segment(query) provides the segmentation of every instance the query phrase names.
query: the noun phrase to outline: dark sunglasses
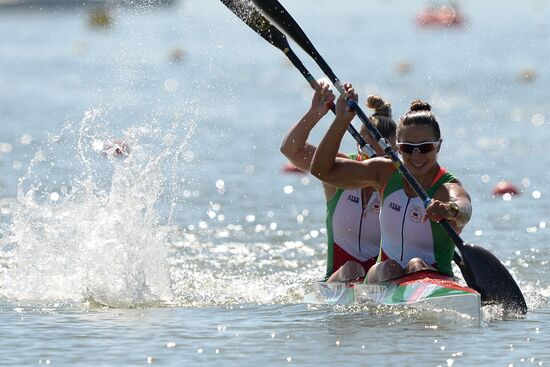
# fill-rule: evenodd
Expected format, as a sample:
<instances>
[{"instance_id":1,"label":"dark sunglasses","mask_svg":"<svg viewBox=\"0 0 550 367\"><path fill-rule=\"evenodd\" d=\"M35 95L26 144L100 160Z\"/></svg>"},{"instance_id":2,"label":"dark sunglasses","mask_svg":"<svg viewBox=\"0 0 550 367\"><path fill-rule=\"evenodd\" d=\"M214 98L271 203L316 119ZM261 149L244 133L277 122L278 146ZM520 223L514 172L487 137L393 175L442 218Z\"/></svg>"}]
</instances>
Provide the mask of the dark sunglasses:
<instances>
[{"instance_id":1,"label":"dark sunglasses","mask_svg":"<svg viewBox=\"0 0 550 367\"><path fill-rule=\"evenodd\" d=\"M413 143L397 143L397 145L399 149L402 153L411 154L415 152L416 151L422 154L424 154L432 151L440 144L441 140L440 140L433 142Z\"/></svg>"}]
</instances>

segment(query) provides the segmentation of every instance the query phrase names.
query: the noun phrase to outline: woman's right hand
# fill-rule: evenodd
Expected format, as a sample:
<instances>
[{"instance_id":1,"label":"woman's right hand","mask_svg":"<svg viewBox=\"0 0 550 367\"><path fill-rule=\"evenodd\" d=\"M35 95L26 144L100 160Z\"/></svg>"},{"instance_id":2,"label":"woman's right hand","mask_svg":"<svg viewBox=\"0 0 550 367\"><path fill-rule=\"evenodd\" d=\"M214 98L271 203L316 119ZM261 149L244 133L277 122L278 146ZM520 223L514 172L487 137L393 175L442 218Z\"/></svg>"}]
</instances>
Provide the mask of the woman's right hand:
<instances>
[{"instance_id":1,"label":"woman's right hand","mask_svg":"<svg viewBox=\"0 0 550 367\"><path fill-rule=\"evenodd\" d=\"M329 111L333 105L335 100L335 96L330 88L330 84L324 81L319 81L320 89L316 90L313 97L310 111L314 112L321 117L325 115Z\"/></svg>"},{"instance_id":2,"label":"woman's right hand","mask_svg":"<svg viewBox=\"0 0 550 367\"><path fill-rule=\"evenodd\" d=\"M337 101L336 107L336 111L337 119L343 123L347 125L352 121L355 116L355 112L347 104L347 100L350 99L356 102L358 101L358 96L353 87L352 84L347 83L343 85L346 92L345 95L341 94Z\"/></svg>"}]
</instances>

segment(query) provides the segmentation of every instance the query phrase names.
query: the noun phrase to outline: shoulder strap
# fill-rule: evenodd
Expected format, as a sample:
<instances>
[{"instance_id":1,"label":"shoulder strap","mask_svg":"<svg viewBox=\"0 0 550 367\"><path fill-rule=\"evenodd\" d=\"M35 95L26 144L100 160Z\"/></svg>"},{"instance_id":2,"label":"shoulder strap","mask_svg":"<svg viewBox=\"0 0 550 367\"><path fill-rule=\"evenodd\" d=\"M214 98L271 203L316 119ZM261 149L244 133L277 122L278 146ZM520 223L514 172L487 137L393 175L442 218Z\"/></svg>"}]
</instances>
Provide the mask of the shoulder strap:
<instances>
[{"instance_id":1,"label":"shoulder strap","mask_svg":"<svg viewBox=\"0 0 550 367\"><path fill-rule=\"evenodd\" d=\"M456 180L457 179L444 168L442 166L440 169L434 180L434 182L426 191L428 195L428 196L433 197L433 196L439 187L446 183L451 182Z\"/></svg>"},{"instance_id":2,"label":"shoulder strap","mask_svg":"<svg viewBox=\"0 0 550 367\"><path fill-rule=\"evenodd\" d=\"M387 196L403 187L402 175L400 173L396 168L382 189L380 193L380 200L383 201Z\"/></svg>"}]
</instances>

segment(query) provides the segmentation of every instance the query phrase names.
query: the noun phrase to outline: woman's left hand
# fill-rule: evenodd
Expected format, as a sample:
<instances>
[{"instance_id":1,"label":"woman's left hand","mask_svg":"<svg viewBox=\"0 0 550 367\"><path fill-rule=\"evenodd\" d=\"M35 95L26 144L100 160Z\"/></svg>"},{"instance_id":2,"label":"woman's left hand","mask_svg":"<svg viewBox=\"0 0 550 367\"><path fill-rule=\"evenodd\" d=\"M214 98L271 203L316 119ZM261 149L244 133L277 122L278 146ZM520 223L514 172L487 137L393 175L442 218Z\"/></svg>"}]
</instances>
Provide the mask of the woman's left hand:
<instances>
[{"instance_id":1,"label":"woman's left hand","mask_svg":"<svg viewBox=\"0 0 550 367\"><path fill-rule=\"evenodd\" d=\"M439 222L444 219L451 220L456 217L456 212L452 208L451 203L441 201L432 199L431 203L427 206L424 217L422 221L431 220L435 222Z\"/></svg>"},{"instance_id":2,"label":"woman's left hand","mask_svg":"<svg viewBox=\"0 0 550 367\"><path fill-rule=\"evenodd\" d=\"M347 104L348 99L354 100L356 103L358 100L358 96L354 89L352 85L348 83L344 84L344 88L346 92L345 95L340 95L337 101L336 107L336 111L337 117L347 125L354 119L355 113Z\"/></svg>"}]
</instances>

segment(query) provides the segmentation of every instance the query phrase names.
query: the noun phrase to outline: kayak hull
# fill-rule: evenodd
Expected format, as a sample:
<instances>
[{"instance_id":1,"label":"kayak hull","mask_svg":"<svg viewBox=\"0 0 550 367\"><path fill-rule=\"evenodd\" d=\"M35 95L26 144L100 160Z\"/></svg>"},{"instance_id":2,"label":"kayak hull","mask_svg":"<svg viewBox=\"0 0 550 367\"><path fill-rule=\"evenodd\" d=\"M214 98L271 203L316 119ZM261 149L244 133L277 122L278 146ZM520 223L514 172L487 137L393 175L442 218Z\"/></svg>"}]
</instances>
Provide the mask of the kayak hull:
<instances>
[{"instance_id":1,"label":"kayak hull","mask_svg":"<svg viewBox=\"0 0 550 367\"><path fill-rule=\"evenodd\" d=\"M481 317L481 299L479 293L472 289L462 285L450 278L438 273L423 271L380 284L321 282L316 283L314 291L306 296L305 303L313 303L335 305L378 304L390 306L402 306L437 311L449 311L479 321Z\"/></svg>"}]
</instances>

